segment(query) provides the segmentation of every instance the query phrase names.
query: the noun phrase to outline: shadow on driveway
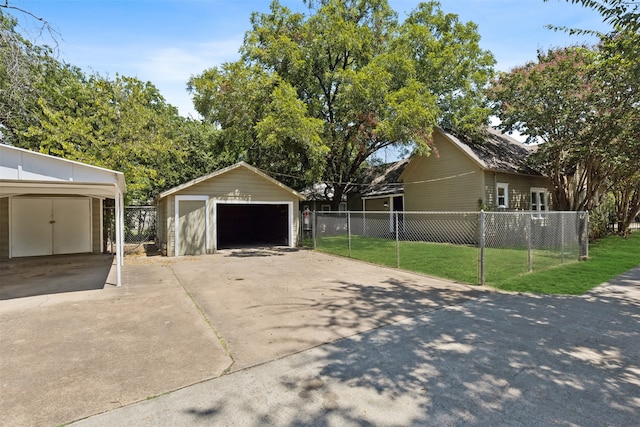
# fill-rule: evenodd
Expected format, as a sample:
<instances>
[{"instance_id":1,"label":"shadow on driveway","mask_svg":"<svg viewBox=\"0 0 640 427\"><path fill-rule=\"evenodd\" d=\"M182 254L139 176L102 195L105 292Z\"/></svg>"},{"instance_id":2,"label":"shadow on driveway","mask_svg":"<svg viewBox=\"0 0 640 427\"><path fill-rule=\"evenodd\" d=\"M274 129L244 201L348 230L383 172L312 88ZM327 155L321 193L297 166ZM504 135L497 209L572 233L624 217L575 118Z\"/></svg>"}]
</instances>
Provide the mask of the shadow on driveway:
<instances>
[{"instance_id":1,"label":"shadow on driveway","mask_svg":"<svg viewBox=\"0 0 640 427\"><path fill-rule=\"evenodd\" d=\"M553 425L620 426L637 425L640 418L640 267L582 297L541 296L518 294L489 293L347 338L195 385L169 394L80 422L79 426L120 425L124 426L259 425L290 426L413 426L470 425L549 426ZM392 303L388 301L377 306L384 309ZM420 296L409 292L404 296Z\"/></svg>"},{"instance_id":2,"label":"shadow on driveway","mask_svg":"<svg viewBox=\"0 0 640 427\"><path fill-rule=\"evenodd\" d=\"M74 254L37 257L5 259L0 260L0 300L29 297L34 296L101 289L105 287L113 261L113 256L106 254Z\"/></svg>"}]
</instances>

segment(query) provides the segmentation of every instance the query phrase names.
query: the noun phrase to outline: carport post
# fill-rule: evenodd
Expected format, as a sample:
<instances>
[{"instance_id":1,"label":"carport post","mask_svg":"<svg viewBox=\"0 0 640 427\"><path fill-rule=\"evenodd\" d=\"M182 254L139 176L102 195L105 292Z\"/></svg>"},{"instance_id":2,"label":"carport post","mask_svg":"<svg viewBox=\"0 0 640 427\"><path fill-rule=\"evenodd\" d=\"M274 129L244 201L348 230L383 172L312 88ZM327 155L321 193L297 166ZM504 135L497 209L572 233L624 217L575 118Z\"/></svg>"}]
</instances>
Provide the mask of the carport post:
<instances>
[{"instance_id":1,"label":"carport post","mask_svg":"<svg viewBox=\"0 0 640 427\"><path fill-rule=\"evenodd\" d=\"M116 237L115 235L116 243L116 286L119 287L122 285L121 276L121 267L123 263L123 257L124 245L122 231L124 220L123 196L121 192L117 191L115 202L115 207Z\"/></svg>"}]
</instances>

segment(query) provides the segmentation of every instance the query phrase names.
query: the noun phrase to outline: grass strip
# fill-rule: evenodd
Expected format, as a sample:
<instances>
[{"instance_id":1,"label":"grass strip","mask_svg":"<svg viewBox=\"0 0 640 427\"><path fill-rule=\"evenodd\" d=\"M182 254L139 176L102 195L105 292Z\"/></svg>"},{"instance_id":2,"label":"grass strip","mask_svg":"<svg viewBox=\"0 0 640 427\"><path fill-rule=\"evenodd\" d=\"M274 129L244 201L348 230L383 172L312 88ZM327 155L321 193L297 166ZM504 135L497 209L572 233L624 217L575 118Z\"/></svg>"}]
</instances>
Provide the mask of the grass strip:
<instances>
[{"instance_id":1,"label":"grass strip","mask_svg":"<svg viewBox=\"0 0 640 427\"><path fill-rule=\"evenodd\" d=\"M613 234L590 244L589 249L589 260L582 262L571 263L500 280L490 285L502 290L550 294L568 294L577 295L582 294L605 282L635 267L640 265L640 233L634 233L627 239Z\"/></svg>"},{"instance_id":2,"label":"grass strip","mask_svg":"<svg viewBox=\"0 0 640 427\"><path fill-rule=\"evenodd\" d=\"M591 244L589 261L577 262L577 253L559 253L555 251L531 250L532 271L529 271L529 252L523 248L486 248L485 253L485 284L496 288L509 291L551 294L582 294L596 286L640 264L640 233L636 233L627 239L616 236L609 236ZM478 284L478 247L438 243L416 242L399 242L399 268L470 284ZM351 236L351 257L376 264L392 267L397 267L396 240L357 236ZM323 237L317 241L317 250L341 256L349 256L348 237L343 235Z\"/></svg>"}]
</instances>

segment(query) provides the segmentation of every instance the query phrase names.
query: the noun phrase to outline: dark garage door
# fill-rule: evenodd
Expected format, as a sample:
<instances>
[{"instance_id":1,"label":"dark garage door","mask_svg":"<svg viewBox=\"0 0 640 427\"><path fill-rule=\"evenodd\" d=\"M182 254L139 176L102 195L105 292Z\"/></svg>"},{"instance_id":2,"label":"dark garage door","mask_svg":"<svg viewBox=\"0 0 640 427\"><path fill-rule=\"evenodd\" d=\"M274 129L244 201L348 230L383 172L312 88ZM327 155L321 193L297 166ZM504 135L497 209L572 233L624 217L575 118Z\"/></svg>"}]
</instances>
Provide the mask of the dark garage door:
<instances>
[{"instance_id":1,"label":"dark garage door","mask_svg":"<svg viewBox=\"0 0 640 427\"><path fill-rule=\"evenodd\" d=\"M253 246L289 246L288 204L217 204L216 220L217 234L217 248L220 249Z\"/></svg>"}]
</instances>

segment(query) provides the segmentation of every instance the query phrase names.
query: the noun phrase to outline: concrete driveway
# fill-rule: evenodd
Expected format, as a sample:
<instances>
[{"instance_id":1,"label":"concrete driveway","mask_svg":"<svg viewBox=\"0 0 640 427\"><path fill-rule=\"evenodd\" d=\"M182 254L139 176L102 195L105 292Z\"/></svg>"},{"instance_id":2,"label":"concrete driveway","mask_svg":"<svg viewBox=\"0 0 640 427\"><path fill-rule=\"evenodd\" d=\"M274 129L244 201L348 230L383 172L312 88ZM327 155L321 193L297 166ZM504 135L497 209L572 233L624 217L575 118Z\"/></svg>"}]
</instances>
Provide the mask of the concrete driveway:
<instances>
[{"instance_id":1,"label":"concrete driveway","mask_svg":"<svg viewBox=\"0 0 640 427\"><path fill-rule=\"evenodd\" d=\"M415 317L202 383L147 401L78 422L74 426L187 426L200 425L245 426L497 426L638 426L640 418L640 267L582 297L541 296L487 293L465 301L461 300Z\"/></svg>"},{"instance_id":2,"label":"concrete driveway","mask_svg":"<svg viewBox=\"0 0 640 427\"><path fill-rule=\"evenodd\" d=\"M226 251L210 256L186 258L127 258L123 271L124 287L113 287L113 268L104 289L38 295L0 300L0 425L53 425L65 423L138 402L249 367L258 365L373 329L403 321L445 307L454 307L485 294L486 290L306 251L274 250ZM43 276L3 272L2 285L17 293L32 280L43 290ZM63 289L66 275L48 278L64 281L44 288Z\"/></svg>"}]
</instances>

